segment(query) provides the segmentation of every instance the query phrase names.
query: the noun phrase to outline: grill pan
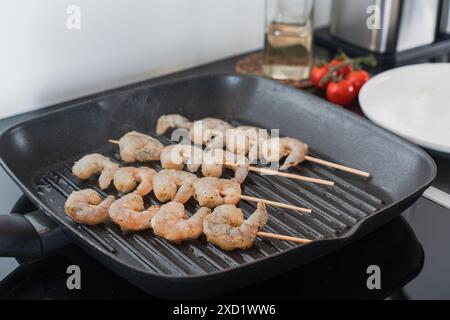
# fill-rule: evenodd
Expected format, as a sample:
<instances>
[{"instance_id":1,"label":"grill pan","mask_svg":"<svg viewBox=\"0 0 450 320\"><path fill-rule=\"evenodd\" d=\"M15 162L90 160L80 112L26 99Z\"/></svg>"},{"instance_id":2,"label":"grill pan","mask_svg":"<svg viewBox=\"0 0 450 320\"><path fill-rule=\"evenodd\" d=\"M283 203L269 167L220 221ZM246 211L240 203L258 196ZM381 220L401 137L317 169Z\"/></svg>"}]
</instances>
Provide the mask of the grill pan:
<instances>
[{"instance_id":1,"label":"grill pan","mask_svg":"<svg viewBox=\"0 0 450 320\"><path fill-rule=\"evenodd\" d=\"M1 164L24 192L42 212L56 222L68 236L106 266L144 290L154 295L167 298L197 298L213 296L288 271L338 249L378 228L412 205L432 182L436 172L435 164L425 152L402 139L345 110L336 107L319 98L265 79L249 76L225 75L210 75L153 86L144 83L113 90L64 104L62 109L11 127L0 135L0 150ZM193 120L208 117L221 118L235 124L250 124L266 128L280 128L280 134L300 138L309 144L313 156L369 171L373 177L365 179L306 162L290 171L294 173L335 181L335 187L323 186L271 176L261 176L251 172L243 186L243 194L313 208L313 213L309 215L269 206L269 222L264 231L318 240L305 246L276 240L258 239L250 250L226 252L206 242L203 236L198 240L175 245L154 236L151 231L124 235L111 221L92 227L78 225L64 214L64 203L69 193L77 189L93 188L105 195L118 195L112 187L104 192L98 190L96 178L82 181L71 175L70 169L75 160L88 153L99 152L120 163L117 146L108 143L108 139L117 139L127 132L135 130L155 136L154 129L158 116L169 113L180 113ZM242 201L238 205L247 216L255 210L255 204ZM185 205L189 216L197 207L193 201ZM152 194L146 197L147 205L157 202ZM12 251L4 246L0 248L0 255ZM158 137L165 145L170 142L169 137ZM159 162L145 164L159 170Z\"/></svg>"}]
</instances>

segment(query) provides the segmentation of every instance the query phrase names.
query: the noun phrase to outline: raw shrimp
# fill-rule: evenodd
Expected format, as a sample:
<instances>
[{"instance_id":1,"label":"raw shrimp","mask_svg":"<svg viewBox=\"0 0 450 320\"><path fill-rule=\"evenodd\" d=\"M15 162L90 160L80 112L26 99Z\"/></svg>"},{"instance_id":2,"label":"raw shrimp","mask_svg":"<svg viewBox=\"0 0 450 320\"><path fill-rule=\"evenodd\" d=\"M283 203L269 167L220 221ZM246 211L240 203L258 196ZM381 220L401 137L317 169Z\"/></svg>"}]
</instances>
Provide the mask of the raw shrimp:
<instances>
[{"instance_id":1,"label":"raw shrimp","mask_svg":"<svg viewBox=\"0 0 450 320\"><path fill-rule=\"evenodd\" d=\"M258 202L256 210L248 219L244 220L244 216L242 210L233 205L223 205L218 207L209 215L204 220L204 232L207 238L207 240L225 250L230 251L236 249L247 249L251 247L255 241L257 232L268 222L268 214L265 206L263 202Z\"/></svg>"},{"instance_id":2,"label":"raw shrimp","mask_svg":"<svg viewBox=\"0 0 450 320\"><path fill-rule=\"evenodd\" d=\"M234 127L226 122L222 120L214 118L203 118L205 119L195 121L190 129L190 134L191 140L194 144L199 145L206 145L210 148L223 148L226 130Z\"/></svg>"},{"instance_id":3,"label":"raw shrimp","mask_svg":"<svg viewBox=\"0 0 450 320\"><path fill-rule=\"evenodd\" d=\"M274 138L267 140L262 143L262 156L266 161L271 162L276 162L286 156L284 163L280 168L280 170L286 170L291 167L295 166L304 161L306 156L308 152L308 145L297 139L287 137L283 138Z\"/></svg>"},{"instance_id":4,"label":"raw shrimp","mask_svg":"<svg viewBox=\"0 0 450 320\"><path fill-rule=\"evenodd\" d=\"M185 240L196 239L203 233L203 221L206 216L211 213L211 209L203 207L199 209L196 213L189 218L185 213L183 204L175 202L170 202L161 206L160 210L155 214L151 221L151 225L155 234L170 241L176 242L180 242Z\"/></svg>"},{"instance_id":5,"label":"raw shrimp","mask_svg":"<svg viewBox=\"0 0 450 320\"><path fill-rule=\"evenodd\" d=\"M269 135L266 129L262 129L257 127L247 126L240 126L226 131L226 146L228 151L241 155L245 155L249 154L251 149L256 147L260 145L262 141L268 140Z\"/></svg>"},{"instance_id":6,"label":"raw shrimp","mask_svg":"<svg viewBox=\"0 0 450 320\"><path fill-rule=\"evenodd\" d=\"M117 170L114 175L114 185L118 191L124 193L128 193L136 189L136 193L141 196L144 196L151 192L153 188L153 184L152 180L157 171L147 167L134 168L136 167L124 167Z\"/></svg>"},{"instance_id":7,"label":"raw shrimp","mask_svg":"<svg viewBox=\"0 0 450 320\"><path fill-rule=\"evenodd\" d=\"M169 169L165 169L158 172L153 178L153 187L154 193L157 199L162 202L167 202L172 200L183 204L188 201L193 194L193 189L192 185L198 178L193 174L188 172L176 170Z\"/></svg>"},{"instance_id":8,"label":"raw shrimp","mask_svg":"<svg viewBox=\"0 0 450 320\"><path fill-rule=\"evenodd\" d=\"M226 131L226 137L225 142L227 150L233 153L241 155L247 155L249 151L250 145L249 137L247 135L247 130L237 127L239 128L230 129Z\"/></svg>"},{"instance_id":9,"label":"raw shrimp","mask_svg":"<svg viewBox=\"0 0 450 320\"><path fill-rule=\"evenodd\" d=\"M108 158L100 154L94 153L85 156L76 162L75 163L72 169L72 173L79 178L83 180L87 179L94 174L100 173L99 180L99 185L102 190L107 189L113 179L115 171L119 168L118 164L114 163Z\"/></svg>"},{"instance_id":10,"label":"raw shrimp","mask_svg":"<svg viewBox=\"0 0 450 320\"><path fill-rule=\"evenodd\" d=\"M119 140L120 154L121 159L125 162L129 163L137 161L142 162L156 160L160 160L160 155L164 147L163 144L156 139L150 136L134 131L126 134Z\"/></svg>"},{"instance_id":11,"label":"raw shrimp","mask_svg":"<svg viewBox=\"0 0 450 320\"><path fill-rule=\"evenodd\" d=\"M231 169L235 171L235 175L234 180L240 184L245 180L248 174L249 170L249 163L248 159L244 156L235 154L231 152L220 149L211 149L213 150L206 151L203 160L202 168L202 172L203 176L208 177L221 177L223 173L223 167Z\"/></svg>"},{"instance_id":12,"label":"raw shrimp","mask_svg":"<svg viewBox=\"0 0 450 320\"><path fill-rule=\"evenodd\" d=\"M178 114L168 114L160 117L157 122L156 131L157 134L160 135L164 134L170 128L176 128L189 129L191 128L193 124L186 118Z\"/></svg>"},{"instance_id":13,"label":"raw shrimp","mask_svg":"<svg viewBox=\"0 0 450 320\"><path fill-rule=\"evenodd\" d=\"M219 206L223 204L237 204L240 200L241 194L241 190L240 185L236 182L231 180L215 178L211 177L205 177L199 179L193 183L194 194L194 198L198 201L200 206L205 207L213 208Z\"/></svg>"},{"instance_id":14,"label":"raw shrimp","mask_svg":"<svg viewBox=\"0 0 450 320\"><path fill-rule=\"evenodd\" d=\"M147 209L144 208L144 202L142 197L135 193L131 193L115 201L109 208L109 215L114 222L120 226L123 232L136 231L144 230L150 228L150 220L159 209L159 206L152 206Z\"/></svg>"},{"instance_id":15,"label":"raw shrimp","mask_svg":"<svg viewBox=\"0 0 450 320\"><path fill-rule=\"evenodd\" d=\"M187 170L191 172L197 172L202 162L203 153L202 149L192 145L175 144L177 145L170 145L165 147L162 152L160 157L161 165L163 169L169 169L182 170L186 163Z\"/></svg>"},{"instance_id":16,"label":"raw shrimp","mask_svg":"<svg viewBox=\"0 0 450 320\"><path fill-rule=\"evenodd\" d=\"M108 196L103 202L97 192L91 189L86 189L84 190L72 192L65 203L65 213L78 223L88 225L96 225L105 221L108 217L108 209L115 200L114 196Z\"/></svg>"},{"instance_id":17,"label":"raw shrimp","mask_svg":"<svg viewBox=\"0 0 450 320\"><path fill-rule=\"evenodd\" d=\"M270 137L268 130L256 127L250 126L240 126L231 130L227 130L226 143L226 149L231 152L237 154L244 156L247 155L250 163L255 164L262 154L262 150L261 146L263 142L269 139Z\"/></svg>"}]
</instances>

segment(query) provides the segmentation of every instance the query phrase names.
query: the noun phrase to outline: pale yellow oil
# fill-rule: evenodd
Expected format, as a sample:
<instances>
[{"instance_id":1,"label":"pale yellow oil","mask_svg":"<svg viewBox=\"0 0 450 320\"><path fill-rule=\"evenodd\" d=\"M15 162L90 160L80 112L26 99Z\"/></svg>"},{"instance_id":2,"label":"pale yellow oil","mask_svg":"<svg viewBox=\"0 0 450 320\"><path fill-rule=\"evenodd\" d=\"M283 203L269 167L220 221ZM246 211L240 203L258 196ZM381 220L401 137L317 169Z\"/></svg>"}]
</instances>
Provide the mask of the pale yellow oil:
<instances>
[{"instance_id":1,"label":"pale yellow oil","mask_svg":"<svg viewBox=\"0 0 450 320\"><path fill-rule=\"evenodd\" d=\"M272 23L268 28L265 36L264 59L263 71L265 76L276 79L287 80L301 80L308 79L313 61L313 36L312 31L309 25L296 25L290 24Z\"/></svg>"}]
</instances>

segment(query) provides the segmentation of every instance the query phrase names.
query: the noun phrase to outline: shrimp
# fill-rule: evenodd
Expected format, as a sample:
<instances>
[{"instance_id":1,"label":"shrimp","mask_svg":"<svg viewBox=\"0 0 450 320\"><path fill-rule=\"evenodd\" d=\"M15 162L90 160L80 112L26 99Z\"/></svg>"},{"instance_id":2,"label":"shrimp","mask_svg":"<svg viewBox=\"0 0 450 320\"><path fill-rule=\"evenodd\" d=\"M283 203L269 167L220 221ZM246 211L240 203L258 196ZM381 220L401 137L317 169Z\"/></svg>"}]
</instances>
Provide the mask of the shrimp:
<instances>
[{"instance_id":1,"label":"shrimp","mask_svg":"<svg viewBox=\"0 0 450 320\"><path fill-rule=\"evenodd\" d=\"M118 191L124 193L128 193L136 189L136 193L141 196L144 196L151 192L153 188L153 184L152 180L157 171L147 167L134 168L136 167L124 167L117 170L114 175L114 185Z\"/></svg>"},{"instance_id":2,"label":"shrimp","mask_svg":"<svg viewBox=\"0 0 450 320\"><path fill-rule=\"evenodd\" d=\"M227 122L223 120L215 118L209 117L194 122L194 126L196 123L200 123L203 125L204 129L216 129L220 130L229 129L233 128L233 126Z\"/></svg>"},{"instance_id":3,"label":"shrimp","mask_svg":"<svg viewBox=\"0 0 450 320\"><path fill-rule=\"evenodd\" d=\"M240 126L230 132L227 138L226 144L227 150L237 154L248 155L249 163L256 163L261 156L262 155L261 148L262 143L270 138L268 131L265 129L249 126ZM242 141L246 142L243 145Z\"/></svg>"},{"instance_id":4,"label":"shrimp","mask_svg":"<svg viewBox=\"0 0 450 320\"><path fill-rule=\"evenodd\" d=\"M150 221L154 215L159 210L159 206L152 206L147 209L144 208L144 202L142 197L135 193L131 193L115 201L109 208L109 215L114 222L119 225L123 232L136 231L144 230L150 228Z\"/></svg>"},{"instance_id":5,"label":"shrimp","mask_svg":"<svg viewBox=\"0 0 450 320\"><path fill-rule=\"evenodd\" d=\"M175 202L170 202L161 206L160 210L155 214L151 221L151 225L155 234L170 241L176 242L180 242L184 240L196 239L203 233L203 221L205 217L211 213L211 209L203 207L199 209L196 213L189 218L185 213L183 204Z\"/></svg>"},{"instance_id":6,"label":"shrimp","mask_svg":"<svg viewBox=\"0 0 450 320\"><path fill-rule=\"evenodd\" d=\"M156 160L160 160L160 155L164 147L163 144L156 139L150 136L134 131L126 134L119 140L120 154L121 159L125 162L129 163L137 161L142 162Z\"/></svg>"},{"instance_id":7,"label":"shrimp","mask_svg":"<svg viewBox=\"0 0 450 320\"><path fill-rule=\"evenodd\" d=\"M237 204L240 200L241 194L241 190L240 185L236 182L231 180L215 178L211 177L205 177L199 179L193 183L194 197L199 203L200 206L205 207L213 208L219 206L223 204Z\"/></svg>"},{"instance_id":8,"label":"shrimp","mask_svg":"<svg viewBox=\"0 0 450 320\"><path fill-rule=\"evenodd\" d=\"M283 138L274 138L267 140L262 143L262 156L266 161L271 162L276 162L286 156L284 163L280 168L280 170L286 170L291 167L295 166L304 161L306 156L308 152L308 145L297 139L287 137Z\"/></svg>"},{"instance_id":9,"label":"shrimp","mask_svg":"<svg viewBox=\"0 0 450 320\"><path fill-rule=\"evenodd\" d=\"M169 169L165 169L158 172L153 178L153 185L154 193L157 199L162 202L167 202L172 200L183 204L191 198L193 194L193 189L192 185L198 178L193 174L188 172Z\"/></svg>"},{"instance_id":10,"label":"shrimp","mask_svg":"<svg viewBox=\"0 0 450 320\"><path fill-rule=\"evenodd\" d=\"M239 127L227 130L226 133L226 137L225 142L227 150L233 153L241 155L247 155L250 147L250 143L248 135L246 130Z\"/></svg>"},{"instance_id":11,"label":"shrimp","mask_svg":"<svg viewBox=\"0 0 450 320\"><path fill-rule=\"evenodd\" d=\"M229 168L235 171L235 176L233 179L240 184L245 180L248 174L249 170L249 163L248 159L244 156L235 154L231 152L220 149L211 149L213 150L206 151L203 160L202 168L202 172L203 176L208 177L221 177L223 173L223 167Z\"/></svg>"},{"instance_id":12,"label":"shrimp","mask_svg":"<svg viewBox=\"0 0 450 320\"><path fill-rule=\"evenodd\" d=\"M85 156L76 162L75 163L72 169L72 173L83 181L87 179L94 174L100 173L99 180L99 185L102 190L107 189L113 179L115 171L118 171L119 165L113 162L108 158L100 154L94 153Z\"/></svg>"},{"instance_id":13,"label":"shrimp","mask_svg":"<svg viewBox=\"0 0 450 320\"><path fill-rule=\"evenodd\" d=\"M105 221L108 217L108 209L115 200L114 196L108 196L103 202L97 192L91 189L87 189L79 191L75 191L71 193L65 203L64 209L66 214L78 223L88 225L96 225Z\"/></svg>"},{"instance_id":14,"label":"shrimp","mask_svg":"<svg viewBox=\"0 0 450 320\"><path fill-rule=\"evenodd\" d=\"M182 170L186 163L187 170L191 172L197 172L201 164L203 152L201 148L195 146L189 145L176 144L178 145L170 145L165 147L162 152L160 157L161 165L163 169L169 169Z\"/></svg>"},{"instance_id":15,"label":"shrimp","mask_svg":"<svg viewBox=\"0 0 450 320\"><path fill-rule=\"evenodd\" d=\"M199 145L206 145L210 148L223 148L225 133L227 129L231 129L234 127L226 122L222 120L214 118L203 118L205 119L195 121L190 129L190 134L191 140L194 144Z\"/></svg>"},{"instance_id":16,"label":"shrimp","mask_svg":"<svg viewBox=\"0 0 450 320\"><path fill-rule=\"evenodd\" d=\"M256 127L250 126L240 126L231 130L227 130L226 135L226 149L231 152L239 155L244 156L248 155L249 163L256 163L259 158L261 158L262 152L261 146L263 142L270 138L269 134L267 130Z\"/></svg>"},{"instance_id":17,"label":"shrimp","mask_svg":"<svg viewBox=\"0 0 450 320\"><path fill-rule=\"evenodd\" d=\"M248 155L253 147L259 145L263 141L267 140L269 136L267 130L256 127L248 126L240 126L226 131L226 147L228 151L241 155Z\"/></svg>"},{"instance_id":18,"label":"shrimp","mask_svg":"<svg viewBox=\"0 0 450 320\"><path fill-rule=\"evenodd\" d=\"M263 202L258 202L256 210L248 219L244 220L244 216L242 210L233 205L223 205L215 208L213 212L204 219L204 233L206 236L208 241L216 245L225 250L230 251L236 249L247 249L251 247L256 239L257 233L268 221L268 214L265 206Z\"/></svg>"},{"instance_id":19,"label":"shrimp","mask_svg":"<svg viewBox=\"0 0 450 320\"><path fill-rule=\"evenodd\" d=\"M157 122L156 130L156 134L161 135L168 131L171 128L176 128L189 129L191 128L193 124L186 118L178 114L168 114L160 117Z\"/></svg>"}]
</instances>

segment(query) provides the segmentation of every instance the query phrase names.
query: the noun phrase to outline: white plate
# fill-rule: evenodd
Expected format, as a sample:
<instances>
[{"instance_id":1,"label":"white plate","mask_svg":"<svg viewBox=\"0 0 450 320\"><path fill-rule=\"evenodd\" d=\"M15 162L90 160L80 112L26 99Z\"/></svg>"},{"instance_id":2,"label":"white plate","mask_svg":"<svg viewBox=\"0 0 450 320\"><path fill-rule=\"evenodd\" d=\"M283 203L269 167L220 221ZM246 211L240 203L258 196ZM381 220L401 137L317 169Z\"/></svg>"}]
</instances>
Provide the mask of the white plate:
<instances>
[{"instance_id":1,"label":"white plate","mask_svg":"<svg viewBox=\"0 0 450 320\"><path fill-rule=\"evenodd\" d=\"M359 99L362 110L367 117L378 125L403 137L425 148L445 153L450 154L450 63L441 63L437 64L423 64L408 66L390 70L374 77L363 87L359 95Z\"/></svg>"}]
</instances>

